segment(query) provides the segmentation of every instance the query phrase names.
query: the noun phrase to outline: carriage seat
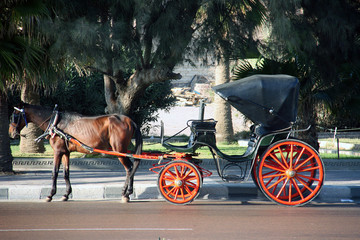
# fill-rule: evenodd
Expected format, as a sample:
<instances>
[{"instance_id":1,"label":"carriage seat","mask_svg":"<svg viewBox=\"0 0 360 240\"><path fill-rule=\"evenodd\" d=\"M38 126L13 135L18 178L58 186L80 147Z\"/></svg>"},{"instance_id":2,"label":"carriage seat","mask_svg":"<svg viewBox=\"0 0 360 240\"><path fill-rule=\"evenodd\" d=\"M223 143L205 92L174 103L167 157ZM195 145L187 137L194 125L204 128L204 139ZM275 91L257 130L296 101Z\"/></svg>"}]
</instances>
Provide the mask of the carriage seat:
<instances>
[{"instance_id":1,"label":"carriage seat","mask_svg":"<svg viewBox=\"0 0 360 240\"><path fill-rule=\"evenodd\" d=\"M216 131L216 123L218 122L213 119L208 119L204 120L188 120L187 124L191 131L191 133L187 145L183 146L176 146L169 143L165 141L162 141L162 145L166 148L173 151L181 152L194 153L198 147L209 145L212 146L216 146L216 139L215 135Z\"/></svg>"}]
</instances>

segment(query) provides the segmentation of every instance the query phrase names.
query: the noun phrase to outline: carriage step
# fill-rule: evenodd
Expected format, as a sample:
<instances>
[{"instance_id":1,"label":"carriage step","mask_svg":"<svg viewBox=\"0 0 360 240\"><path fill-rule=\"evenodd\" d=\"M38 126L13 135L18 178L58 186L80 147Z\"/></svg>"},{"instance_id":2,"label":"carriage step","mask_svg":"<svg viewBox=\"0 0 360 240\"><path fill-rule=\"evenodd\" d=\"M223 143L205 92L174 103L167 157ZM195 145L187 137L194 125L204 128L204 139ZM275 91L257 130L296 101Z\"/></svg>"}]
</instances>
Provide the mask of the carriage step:
<instances>
[{"instance_id":1,"label":"carriage step","mask_svg":"<svg viewBox=\"0 0 360 240\"><path fill-rule=\"evenodd\" d=\"M223 180L227 182L241 182L245 179L243 177L236 175L225 175L227 176L223 176Z\"/></svg>"}]
</instances>

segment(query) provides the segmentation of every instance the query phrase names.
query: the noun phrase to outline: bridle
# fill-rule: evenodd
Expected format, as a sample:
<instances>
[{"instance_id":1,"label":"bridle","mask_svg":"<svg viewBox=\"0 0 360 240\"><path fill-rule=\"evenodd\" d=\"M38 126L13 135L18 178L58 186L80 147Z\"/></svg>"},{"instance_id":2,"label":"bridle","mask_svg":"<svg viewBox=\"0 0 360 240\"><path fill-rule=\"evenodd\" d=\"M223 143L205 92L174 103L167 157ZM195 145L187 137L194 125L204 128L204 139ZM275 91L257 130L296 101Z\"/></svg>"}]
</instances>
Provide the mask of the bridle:
<instances>
[{"instance_id":1,"label":"bridle","mask_svg":"<svg viewBox=\"0 0 360 240\"><path fill-rule=\"evenodd\" d=\"M10 121L11 125L15 128L15 136L19 135L20 136L26 137L25 135L21 135L18 130L19 125L21 121L21 118L23 118L25 122L26 128L28 125L28 123L26 117L25 111L26 110L15 107L14 106L14 111L11 116Z\"/></svg>"}]
</instances>

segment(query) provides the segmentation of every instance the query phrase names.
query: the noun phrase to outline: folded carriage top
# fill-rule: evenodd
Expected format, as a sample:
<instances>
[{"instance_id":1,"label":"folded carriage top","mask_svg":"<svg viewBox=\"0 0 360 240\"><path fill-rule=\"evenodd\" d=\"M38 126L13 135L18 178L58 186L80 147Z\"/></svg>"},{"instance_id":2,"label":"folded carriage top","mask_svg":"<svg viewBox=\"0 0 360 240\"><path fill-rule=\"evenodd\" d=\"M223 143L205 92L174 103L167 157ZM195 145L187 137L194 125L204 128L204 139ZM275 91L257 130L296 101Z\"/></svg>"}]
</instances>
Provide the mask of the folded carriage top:
<instances>
[{"instance_id":1,"label":"folded carriage top","mask_svg":"<svg viewBox=\"0 0 360 240\"><path fill-rule=\"evenodd\" d=\"M239 80L228 83L215 86L213 89L216 93L231 104L235 108L256 124L259 124L268 131L274 131L290 127L292 123L296 121L298 103L299 87L299 82L297 78L287 75L254 75Z\"/></svg>"}]
</instances>

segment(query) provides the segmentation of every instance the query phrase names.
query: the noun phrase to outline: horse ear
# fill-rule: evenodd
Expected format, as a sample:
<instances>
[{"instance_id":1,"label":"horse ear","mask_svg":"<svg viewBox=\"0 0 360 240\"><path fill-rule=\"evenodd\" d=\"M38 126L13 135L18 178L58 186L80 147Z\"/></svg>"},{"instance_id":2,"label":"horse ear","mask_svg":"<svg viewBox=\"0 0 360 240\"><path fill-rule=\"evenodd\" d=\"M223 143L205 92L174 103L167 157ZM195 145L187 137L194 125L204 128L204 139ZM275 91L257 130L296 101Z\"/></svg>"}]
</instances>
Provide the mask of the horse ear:
<instances>
[{"instance_id":1,"label":"horse ear","mask_svg":"<svg viewBox=\"0 0 360 240\"><path fill-rule=\"evenodd\" d=\"M20 108L23 109L24 109L27 104L28 103L26 103L21 100L20 103Z\"/></svg>"}]
</instances>

